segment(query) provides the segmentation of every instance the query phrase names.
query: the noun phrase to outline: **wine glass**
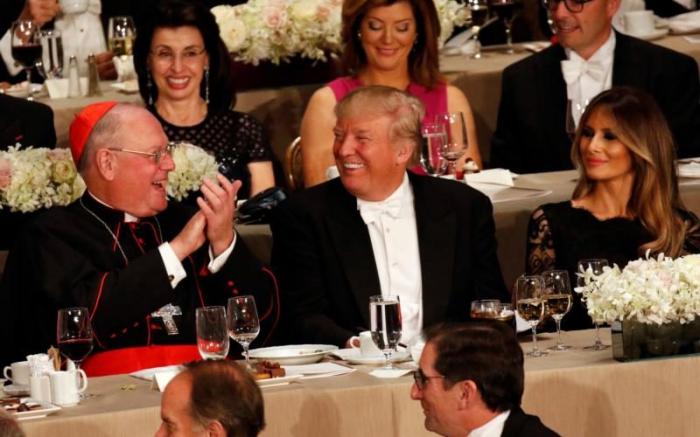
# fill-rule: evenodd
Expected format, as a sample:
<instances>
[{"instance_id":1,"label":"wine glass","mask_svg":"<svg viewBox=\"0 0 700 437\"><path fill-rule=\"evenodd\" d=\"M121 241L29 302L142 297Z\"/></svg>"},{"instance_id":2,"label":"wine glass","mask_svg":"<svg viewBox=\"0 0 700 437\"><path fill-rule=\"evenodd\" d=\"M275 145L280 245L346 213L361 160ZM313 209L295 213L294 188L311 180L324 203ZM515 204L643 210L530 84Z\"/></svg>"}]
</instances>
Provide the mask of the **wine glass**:
<instances>
[{"instance_id":1,"label":"wine glass","mask_svg":"<svg viewBox=\"0 0 700 437\"><path fill-rule=\"evenodd\" d=\"M53 79L62 77L62 73L64 65L64 58L61 32L57 30L43 30L40 35L42 50L42 60L41 62L46 79Z\"/></svg>"},{"instance_id":2,"label":"wine glass","mask_svg":"<svg viewBox=\"0 0 700 437\"><path fill-rule=\"evenodd\" d=\"M466 152L468 145L466 126L462 112L453 112L455 113L436 114L435 119L436 123L444 125L447 136L447 140L440 150L440 156L448 162L446 174L455 174L455 177L460 176L456 174L456 163Z\"/></svg>"},{"instance_id":3,"label":"wine glass","mask_svg":"<svg viewBox=\"0 0 700 437\"><path fill-rule=\"evenodd\" d=\"M479 39L480 30L483 28L489 17L488 0L467 0L468 7L471 13L471 23L473 35L472 38L474 38L476 50L471 56L472 59L478 59L482 58L481 45Z\"/></svg>"},{"instance_id":4,"label":"wine glass","mask_svg":"<svg viewBox=\"0 0 700 437\"><path fill-rule=\"evenodd\" d=\"M12 57L22 66L26 73L27 89L26 100L33 100L31 82L31 69L41 60L42 54L39 26L31 20L18 20L13 23L11 30L11 49Z\"/></svg>"},{"instance_id":5,"label":"wine glass","mask_svg":"<svg viewBox=\"0 0 700 437\"><path fill-rule=\"evenodd\" d=\"M390 358L400 339L402 331L402 327L399 296L388 296L376 295L370 297L370 327L372 340L383 353L385 357L385 364L384 369L393 369Z\"/></svg>"},{"instance_id":6,"label":"wine glass","mask_svg":"<svg viewBox=\"0 0 700 437\"><path fill-rule=\"evenodd\" d=\"M555 320L557 329L557 344L549 349L562 351L570 348L570 346L563 344L561 337L561 321L565 315L569 312L572 306L572 292L568 272L564 270L551 270L543 272L544 283L545 281L546 312Z\"/></svg>"},{"instance_id":7,"label":"wine glass","mask_svg":"<svg viewBox=\"0 0 700 437\"><path fill-rule=\"evenodd\" d=\"M244 350L246 361L246 367L251 370L249 355L249 348L250 344L258 335L260 330L260 326L254 297L249 295L243 295L230 298L227 305L228 323L228 329L230 337L241 345Z\"/></svg>"},{"instance_id":8,"label":"wine glass","mask_svg":"<svg viewBox=\"0 0 700 437\"><path fill-rule=\"evenodd\" d=\"M57 327L56 331L58 348L64 357L74 362L78 369L81 363L91 351L93 347L93 334L88 309L84 307L70 307L72 308L59 309L57 315Z\"/></svg>"},{"instance_id":9,"label":"wine glass","mask_svg":"<svg viewBox=\"0 0 700 437\"><path fill-rule=\"evenodd\" d=\"M547 354L546 351L541 351L537 345L536 329L538 324L544 319L545 312L544 291L545 285L543 277L538 275L527 276L523 275L516 280L515 291L514 295L516 308L518 315L530 324L532 331L533 343L533 347L531 351L527 353L528 356L539 357Z\"/></svg>"},{"instance_id":10,"label":"wine glass","mask_svg":"<svg viewBox=\"0 0 700 437\"><path fill-rule=\"evenodd\" d=\"M136 35L136 30L131 16L116 16L110 18L108 26L108 45L109 49L113 54L115 58L115 64L119 73L118 81L123 82L132 78L131 73L123 74L121 70L121 65L131 65L130 58L133 54L133 45Z\"/></svg>"},{"instance_id":11,"label":"wine glass","mask_svg":"<svg viewBox=\"0 0 700 437\"><path fill-rule=\"evenodd\" d=\"M426 123L422 124L421 130L423 141L421 148L420 160L422 168L430 175L434 176L440 173L441 162L440 153L447 141L447 135L444 124L437 123Z\"/></svg>"},{"instance_id":12,"label":"wine glass","mask_svg":"<svg viewBox=\"0 0 700 437\"><path fill-rule=\"evenodd\" d=\"M507 48L506 53L511 54L515 53L512 42L512 26L514 18L519 12L523 5L523 3L519 0L489 0L489 4L491 12L495 13L503 23L505 28L507 44Z\"/></svg>"},{"instance_id":13,"label":"wine glass","mask_svg":"<svg viewBox=\"0 0 700 437\"><path fill-rule=\"evenodd\" d=\"M603 259L583 259L578 262L577 271L577 285L580 287L587 285L586 279L583 273L585 272L589 272L595 275L602 274L604 267L608 266L607 260ZM597 320L593 320L595 328L595 341L593 345L584 347L584 349L598 351L610 347L601 341L599 333L599 324L601 321Z\"/></svg>"},{"instance_id":14,"label":"wine glass","mask_svg":"<svg viewBox=\"0 0 700 437\"><path fill-rule=\"evenodd\" d=\"M226 309L222 306L206 306L196 309L196 326L197 344L199 352L203 359L218 360L225 359L228 354L229 348L229 342L227 326Z\"/></svg>"},{"instance_id":15,"label":"wine glass","mask_svg":"<svg viewBox=\"0 0 700 437\"><path fill-rule=\"evenodd\" d=\"M476 300L471 302L471 306L470 317L473 319L494 319L498 316L501 302L496 299L485 299L481 300Z\"/></svg>"}]
</instances>

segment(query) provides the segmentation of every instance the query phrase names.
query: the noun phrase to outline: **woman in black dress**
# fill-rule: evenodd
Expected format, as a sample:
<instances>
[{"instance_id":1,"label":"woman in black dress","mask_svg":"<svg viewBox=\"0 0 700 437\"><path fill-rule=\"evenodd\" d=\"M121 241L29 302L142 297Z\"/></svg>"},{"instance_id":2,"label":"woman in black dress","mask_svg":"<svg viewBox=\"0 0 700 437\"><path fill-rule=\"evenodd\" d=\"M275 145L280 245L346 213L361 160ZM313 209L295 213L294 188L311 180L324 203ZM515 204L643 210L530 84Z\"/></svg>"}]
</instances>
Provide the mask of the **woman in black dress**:
<instances>
[{"instance_id":1,"label":"woman in black dress","mask_svg":"<svg viewBox=\"0 0 700 437\"><path fill-rule=\"evenodd\" d=\"M650 251L652 256L661 253L674 257L690 252L700 252L700 238L697 217L685 209L679 196L675 164L675 155L673 139L666 120L652 97L636 89L621 87L603 92L591 101L580 121L572 148L572 159L580 174L578 183L570 201L542 205L533 212L529 223L527 249L527 274L538 274L550 269L564 269L569 271L570 278L574 283L578 260L601 257L621 267ZM578 294L574 293L574 306L561 325L566 329L584 329L592 326L590 318Z\"/></svg>"},{"instance_id":2,"label":"woman in black dress","mask_svg":"<svg viewBox=\"0 0 700 437\"><path fill-rule=\"evenodd\" d=\"M190 142L214 154L218 162L226 166L226 177L242 180L243 185L237 196L244 199L274 185L271 147L261 125L252 116L232 110L235 98L231 74L230 56L219 34L219 29L214 17L208 9L199 3L179 0L165 0L154 7L149 18L141 21L134 47L134 64L138 76L140 92L149 109L160 121L169 140Z\"/></svg>"}]
</instances>

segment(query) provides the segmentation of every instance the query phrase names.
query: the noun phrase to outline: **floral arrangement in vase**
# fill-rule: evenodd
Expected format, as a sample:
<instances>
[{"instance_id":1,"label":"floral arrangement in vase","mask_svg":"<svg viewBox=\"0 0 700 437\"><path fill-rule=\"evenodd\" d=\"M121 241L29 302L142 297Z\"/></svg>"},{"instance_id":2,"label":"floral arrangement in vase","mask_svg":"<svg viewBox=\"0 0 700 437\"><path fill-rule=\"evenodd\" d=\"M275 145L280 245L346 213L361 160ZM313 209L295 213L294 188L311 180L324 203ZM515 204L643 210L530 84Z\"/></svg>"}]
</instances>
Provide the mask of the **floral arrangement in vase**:
<instances>
[{"instance_id":1,"label":"floral arrangement in vase","mask_svg":"<svg viewBox=\"0 0 700 437\"><path fill-rule=\"evenodd\" d=\"M195 145L184 142L176 142L171 151L171 155L175 165L175 169L169 173L167 191L169 196L178 200L182 200L192 191L199 190L204 178L215 179L218 169L218 165L214 157L203 149Z\"/></svg>"},{"instance_id":2,"label":"floral arrangement in vase","mask_svg":"<svg viewBox=\"0 0 700 437\"><path fill-rule=\"evenodd\" d=\"M278 64L295 56L315 60L326 61L328 53L339 53L342 49L340 33L341 29L341 20L342 0L250 0L246 3L235 6L222 5L214 7L212 11L220 28L220 34L229 51L233 53L237 60L255 65L265 60ZM468 21L469 15L464 5L454 0L434 0L441 24L440 45L450 36L455 26L463 25Z\"/></svg>"}]
</instances>

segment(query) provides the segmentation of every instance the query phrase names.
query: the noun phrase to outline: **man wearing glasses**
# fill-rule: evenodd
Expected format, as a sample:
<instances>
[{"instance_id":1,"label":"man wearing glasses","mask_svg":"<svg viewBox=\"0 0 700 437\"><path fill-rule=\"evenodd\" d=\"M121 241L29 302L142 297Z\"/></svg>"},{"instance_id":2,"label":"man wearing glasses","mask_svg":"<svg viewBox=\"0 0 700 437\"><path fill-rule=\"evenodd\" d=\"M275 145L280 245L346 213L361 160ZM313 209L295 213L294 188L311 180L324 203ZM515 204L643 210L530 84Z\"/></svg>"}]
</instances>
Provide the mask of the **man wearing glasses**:
<instances>
[{"instance_id":1,"label":"man wearing glasses","mask_svg":"<svg viewBox=\"0 0 700 437\"><path fill-rule=\"evenodd\" d=\"M275 315L276 291L272 274L258 264L234 229L235 201L240 182L231 182L219 174L216 181L204 180L196 211L179 204L169 204L166 195L168 173L175 168L167 139L158 120L144 108L110 102L89 105L77 115L70 128L71 152L87 187L85 194L70 206L50 209L24 228L10 252L0 289L0 303L7 311L9 329L2 330L2 363L43 351L55 342L56 309L81 305L89 310L94 331L95 349L115 349L136 346L195 344L194 308L205 305L225 305L227 298L237 294L254 294L261 315Z\"/></svg>"},{"instance_id":2,"label":"man wearing glasses","mask_svg":"<svg viewBox=\"0 0 700 437\"><path fill-rule=\"evenodd\" d=\"M414 371L414 384L411 390L411 398L420 401L424 411L426 429L444 436L496 437L555 437L559 435L548 428L535 416L525 414L520 407L524 386L523 352L514 333L506 323L490 320L475 320L462 324L437 325L426 332L426 344L421 356L418 370Z\"/></svg>"},{"instance_id":3,"label":"man wearing glasses","mask_svg":"<svg viewBox=\"0 0 700 437\"><path fill-rule=\"evenodd\" d=\"M588 102L599 93L612 87L624 85L640 88L652 94L663 111L673 131L679 157L700 156L700 123L698 66L692 58L666 48L616 32L612 27L612 19L620 4L620 0L542 0L552 19L558 41L549 48L509 66L503 73L501 98L496 130L492 139L490 166L508 168L519 173L526 173L572 169L570 157L571 142L581 116Z\"/></svg>"}]
</instances>

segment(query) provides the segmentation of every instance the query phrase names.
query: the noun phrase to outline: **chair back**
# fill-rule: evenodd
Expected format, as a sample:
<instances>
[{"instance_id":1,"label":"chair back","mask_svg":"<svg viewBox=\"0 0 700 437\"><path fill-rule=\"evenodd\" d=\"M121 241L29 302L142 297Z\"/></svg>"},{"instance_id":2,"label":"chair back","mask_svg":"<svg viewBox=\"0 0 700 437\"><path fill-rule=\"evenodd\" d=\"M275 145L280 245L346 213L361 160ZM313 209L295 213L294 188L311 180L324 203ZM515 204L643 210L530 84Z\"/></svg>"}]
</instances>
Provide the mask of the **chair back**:
<instances>
[{"instance_id":1,"label":"chair back","mask_svg":"<svg viewBox=\"0 0 700 437\"><path fill-rule=\"evenodd\" d=\"M304 188L302 165L301 144L301 137L296 137L287 148L284 161L284 171L288 187L292 191L299 190Z\"/></svg>"}]
</instances>

